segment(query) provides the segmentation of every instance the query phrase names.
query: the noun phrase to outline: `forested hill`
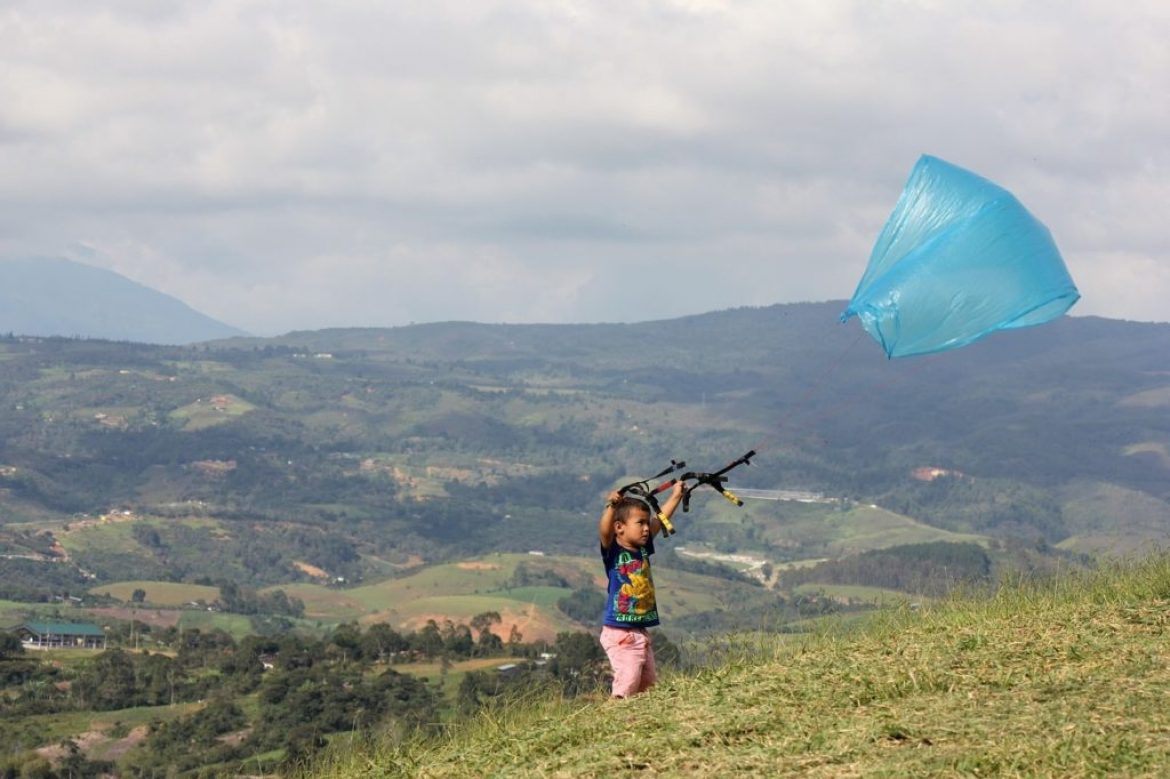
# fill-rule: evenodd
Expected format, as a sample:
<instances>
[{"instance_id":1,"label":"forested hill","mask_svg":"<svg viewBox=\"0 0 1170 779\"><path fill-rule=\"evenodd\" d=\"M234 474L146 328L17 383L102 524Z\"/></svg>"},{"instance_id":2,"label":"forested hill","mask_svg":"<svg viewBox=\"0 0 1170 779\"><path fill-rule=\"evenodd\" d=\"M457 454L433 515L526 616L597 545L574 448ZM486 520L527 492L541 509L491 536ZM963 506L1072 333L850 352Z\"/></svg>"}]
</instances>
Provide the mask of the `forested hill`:
<instances>
[{"instance_id":1,"label":"forested hill","mask_svg":"<svg viewBox=\"0 0 1170 779\"><path fill-rule=\"evenodd\" d=\"M239 525L228 537L241 548L232 579L270 585L302 558L342 575L369 575L371 563L417 555L429 560L493 550L590 551L580 515L593 515L600 494L626 476L648 476L676 457L701 470L714 468L754 447L760 451L752 466L735 472L735 486L809 491L858 505L876 504L933 527L1083 551L1116 550L1167 537L1170 517L1170 326L1067 317L1043 327L996 335L974 346L928 357L889 361L855 323L839 324L840 302L737 309L661 322L587 325L490 325L461 323L295 333L275 339L236 339L184 347L11 337L0 343L0 524L41 523L121 509L143 516L207 516ZM832 545L822 525L801 527L784 504L749 505L732 524L708 525L730 508L720 503L691 525L687 539L781 556L822 556ZM198 567L180 554L213 542L166 525L158 548L142 542L88 561L90 571L105 579L145 565L140 575L192 577ZM290 525L329 531L264 535L263 528ZM26 552L29 541L9 536L0 541ZM922 467L938 478L913 477Z\"/></svg>"},{"instance_id":2,"label":"forested hill","mask_svg":"<svg viewBox=\"0 0 1170 779\"><path fill-rule=\"evenodd\" d=\"M709 429L722 429L739 444L767 443L774 461L793 458L776 478L816 488L874 490L867 472L904 473L904 466L928 463L980 475L1012 477L1050 485L1080 478L1114 480L1166 499L1170 388L1170 325L1135 323L1091 317L1066 317L1046 326L999 334L962 350L890 362L854 322L839 324L840 302L729 310L673 320L634 324L540 326L446 323L385 330L332 330L295 334L268 342L343 352L359 358L421 361L454 374L500 380L497 388L563 390L652 403L674 403L702 413ZM627 470L646 470L643 460L618 460ZM833 460L832 476L811 462ZM719 441L722 453L738 454L731 441ZM650 409L634 423L656 425Z\"/></svg>"}]
</instances>

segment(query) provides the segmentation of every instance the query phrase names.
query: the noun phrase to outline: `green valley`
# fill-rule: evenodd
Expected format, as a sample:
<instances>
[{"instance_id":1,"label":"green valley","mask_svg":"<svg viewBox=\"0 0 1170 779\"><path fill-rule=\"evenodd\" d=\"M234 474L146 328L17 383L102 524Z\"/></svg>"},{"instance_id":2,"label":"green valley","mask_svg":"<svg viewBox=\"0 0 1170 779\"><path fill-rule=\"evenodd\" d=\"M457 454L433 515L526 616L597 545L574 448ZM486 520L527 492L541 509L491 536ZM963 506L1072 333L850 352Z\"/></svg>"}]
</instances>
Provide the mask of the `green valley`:
<instances>
[{"instance_id":1,"label":"green valley","mask_svg":"<svg viewBox=\"0 0 1170 779\"><path fill-rule=\"evenodd\" d=\"M7 638L0 713L19 761L112 760L125 773L143 775L174 758L177 743L201 743L186 771L270 771L316 753L365 710L362 733L381 723L457 723L530 688L588 695L603 679L594 636L602 590L595 526L604 493L684 458L694 470L713 470L751 448L759 452L728 484L746 497L741 508L704 489L674 519L679 534L658 540L654 571L664 622L660 638L678 668L712 667L731 634L763 630L785 647L830 622L853 625L889 608L930 606L955 590L992 593L1006 580L1094 568L1111 555L1149 552L1170 540L1170 418L1165 413L1170 327L1070 317L1033 331L1005 334L952 354L890 362L836 322L838 303L749 308L641 324L530 326L445 323L379 330L331 330L176 347L55 338L0 337L0 626L85 623L101 628L111 651L22 651ZM302 700L300 689L352 689L333 702ZM395 714L374 701L394 689L410 704ZM321 713L293 722L289 710Z\"/></svg>"}]
</instances>

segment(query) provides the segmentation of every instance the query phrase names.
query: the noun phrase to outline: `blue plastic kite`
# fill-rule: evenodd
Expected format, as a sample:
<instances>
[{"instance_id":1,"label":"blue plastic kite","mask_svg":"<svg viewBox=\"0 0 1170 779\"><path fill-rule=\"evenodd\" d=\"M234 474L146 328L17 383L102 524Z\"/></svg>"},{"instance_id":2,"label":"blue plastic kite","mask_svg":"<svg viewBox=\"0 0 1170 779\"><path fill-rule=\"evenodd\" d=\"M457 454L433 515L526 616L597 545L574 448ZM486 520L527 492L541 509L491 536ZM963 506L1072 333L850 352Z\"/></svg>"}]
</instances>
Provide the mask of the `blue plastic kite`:
<instances>
[{"instance_id":1,"label":"blue plastic kite","mask_svg":"<svg viewBox=\"0 0 1170 779\"><path fill-rule=\"evenodd\" d=\"M937 352L967 345L995 331L1041 324L1064 314L1080 297L1047 228L1032 216L1011 193L984 178L935 157L922 156L916 164L895 207L874 246L867 268L841 320L857 315L864 329L880 343L890 358Z\"/></svg>"}]
</instances>

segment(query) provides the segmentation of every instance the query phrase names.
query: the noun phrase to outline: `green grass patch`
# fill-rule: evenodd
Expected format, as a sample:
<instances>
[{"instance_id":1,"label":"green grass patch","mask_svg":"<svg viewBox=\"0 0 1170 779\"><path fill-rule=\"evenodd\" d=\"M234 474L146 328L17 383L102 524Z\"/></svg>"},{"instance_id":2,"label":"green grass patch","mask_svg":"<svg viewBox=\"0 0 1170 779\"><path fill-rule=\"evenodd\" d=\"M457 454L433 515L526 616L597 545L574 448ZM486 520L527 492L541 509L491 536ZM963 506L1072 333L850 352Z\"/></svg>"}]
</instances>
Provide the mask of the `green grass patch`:
<instances>
[{"instance_id":1,"label":"green grass patch","mask_svg":"<svg viewBox=\"0 0 1170 779\"><path fill-rule=\"evenodd\" d=\"M514 556L501 556L489 556L481 560L430 566L402 578L388 580L380 583L348 590L346 594L370 610L394 608L405 601L422 597L470 594L476 591L489 592L499 589L509 581L515 569Z\"/></svg>"},{"instance_id":2,"label":"green grass patch","mask_svg":"<svg viewBox=\"0 0 1170 779\"><path fill-rule=\"evenodd\" d=\"M725 595L740 593L749 588L745 585L737 585L723 580L691 573L658 565L653 568L656 596L660 611L667 627L671 616L679 616L706 611L730 605Z\"/></svg>"},{"instance_id":3,"label":"green grass patch","mask_svg":"<svg viewBox=\"0 0 1170 779\"><path fill-rule=\"evenodd\" d=\"M445 671L442 664L437 662L400 664L391 666L395 671L425 679L430 683L438 686L440 693L449 703L454 701L463 678L468 672L489 670L516 661L511 657L494 657L492 658L477 658L450 664Z\"/></svg>"},{"instance_id":4,"label":"green grass patch","mask_svg":"<svg viewBox=\"0 0 1170 779\"><path fill-rule=\"evenodd\" d=\"M953 543L967 542L985 544L986 540L983 536L953 532L933 527L893 512L868 506L860 506L847 511L830 514L825 519L825 525L839 529L833 543L829 543L829 550L833 555L840 556L896 546L943 541Z\"/></svg>"},{"instance_id":5,"label":"green grass patch","mask_svg":"<svg viewBox=\"0 0 1170 779\"><path fill-rule=\"evenodd\" d=\"M880 607L893 606L921 601L918 597L900 591L882 588L856 585L844 585L809 583L794 587L794 593L801 594L822 594L828 597L849 601L855 603L863 603L872 604Z\"/></svg>"},{"instance_id":6,"label":"green grass patch","mask_svg":"<svg viewBox=\"0 0 1170 779\"><path fill-rule=\"evenodd\" d=\"M155 606L175 607L202 600L206 603L213 603L219 596L219 587L172 582L148 581L126 581L91 588L90 593L111 596L129 603L135 590L141 589L147 594L144 607Z\"/></svg>"},{"instance_id":7,"label":"green grass patch","mask_svg":"<svg viewBox=\"0 0 1170 779\"><path fill-rule=\"evenodd\" d=\"M81 523L72 523L68 531L60 532L57 537L61 545L72 554L87 551L97 553L121 553L151 556L151 552L141 545L132 535L133 521L107 520L96 519Z\"/></svg>"},{"instance_id":8,"label":"green grass patch","mask_svg":"<svg viewBox=\"0 0 1170 779\"><path fill-rule=\"evenodd\" d=\"M0 630L17 626L26 622L62 622L71 623L76 622L101 624L100 618L96 618L85 608L62 607L61 603L24 602L0 600Z\"/></svg>"},{"instance_id":9,"label":"green grass patch","mask_svg":"<svg viewBox=\"0 0 1170 779\"><path fill-rule=\"evenodd\" d=\"M26 615L37 606L43 606L46 604L33 604L21 602L5 600L0 600L0 628L12 626L28 619Z\"/></svg>"},{"instance_id":10,"label":"green grass patch","mask_svg":"<svg viewBox=\"0 0 1170 779\"><path fill-rule=\"evenodd\" d=\"M234 395L228 394L222 394L200 399L171 411L169 417L185 431L195 431L226 423L254 409L254 405Z\"/></svg>"},{"instance_id":11,"label":"green grass patch","mask_svg":"<svg viewBox=\"0 0 1170 779\"><path fill-rule=\"evenodd\" d=\"M235 639L239 640L253 634L254 630L248 617L243 615L204 611L191 610L182 612L179 623L180 629L199 629L203 631L218 629L225 631Z\"/></svg>"},{"instance_id":12,"label":"green grass patch","mask_svg":"<svg viewBox=\"0 0 1170 779\"><path fill-rule=\"evenodd\" d=\"M1146 492L1101 482L1081 482L1066 488L1062 510L1063 521L1071 535L1057 544L1059 548L1071 551L1103 555L1131 555L1152 544L1164 546L1166 534L1166 519L1170 514L1170 504Z\"/></svg>"},{"instance_id":13,"label":"green grass patch","mask_svg":"<svg viewBox=\"0 0 1170 779\"><path fill-rule=\"evenodd\" d=\"M508 589L500 592L499 595L510 600L533 604L546 609L556 609L558 601L571 593L569 588L545 586L531 586Z\"/></svg>"},{"instance_id":14,"label":"green grass patch","mask_svg":"<svg viewBox=\"0 0 1170 779\"><path fill-rule=\"evenodd\" d=\"M279 585L262 590L263 594L282 589L288 596L300 598L305 603L305 618L327 622L341 623L355 620L371 611L370 606L350 594L351 591L341 590L310 583L295 583Z\"/></svg>"}]
</instances>

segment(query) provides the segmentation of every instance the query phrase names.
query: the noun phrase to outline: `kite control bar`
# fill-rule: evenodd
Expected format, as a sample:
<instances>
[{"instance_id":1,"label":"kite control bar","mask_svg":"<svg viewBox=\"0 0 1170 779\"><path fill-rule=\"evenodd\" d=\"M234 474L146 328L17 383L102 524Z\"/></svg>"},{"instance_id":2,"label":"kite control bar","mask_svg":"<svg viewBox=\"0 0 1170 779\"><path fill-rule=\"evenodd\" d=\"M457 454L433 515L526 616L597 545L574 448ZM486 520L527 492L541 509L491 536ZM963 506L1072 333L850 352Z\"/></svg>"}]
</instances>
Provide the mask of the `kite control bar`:
<instances>
[{"instance_id":1,"label":"kite control bar","mask_svg":"<svg viewBox=\"0 0 1170 779\"><path fill-rule=\"evenodd\" d=\"M688 511L691 493L701 486L708 486L716 490L726 499L737 506L742 506L744 501L723 486L727 480L726 473L741 465L750 465L750 459L756 455L756 450L751 450L744 455L729 463L718 471L707 473L688 472L679 477L679 481L686 481L695 480L694 484L688 486L684 491L682 505L684 513ZM660 490L673 486L674 480L670 482L659 486Z\"/></svg>"},{"instance_id":2,"label":"kite control bar","mask_svg":"<svg viewBox=\"0 0 1170 779\"><path fill-rule=\"evenodd\" d=\"M675 478L670 479L654 487L649 486L651 481L675 472L685 467L685 462L671 460L671 465L649 479L632 483L617 490L622 495L629 494L646 502L661 522L664 538L676 532L669 518L662 511L656 496L673 487L679 482L695 481L684 489L682 503L684 512L689 511L690 493L702 486L708 486L719 492L724 498L738 506L743 506L743 501L724 486L727 481L726 473L741 465L750 465L750 459L756 455L756 451L752 450L716 471L710 473L689 471Z\"/></svg>"},{"instance_id":3,"label":"kite control bar","mask_svg":"<svg viewBox=\"0 0 1170 779\"><path fill-rule=\"evenodd\" d=\"M619 488L618 493L622 495L629 494L646 502L660 521L664 537L671 535L676 532L670 520L661 509L656 496L662 489L661 485L657 488L651 488L649 482L679 470L686 466L685 461L676 461L672 459L668 467L646 480L635 482ZM670 480L668 484L673 485L676 480Z\"/></svg>"}]
</instances>

